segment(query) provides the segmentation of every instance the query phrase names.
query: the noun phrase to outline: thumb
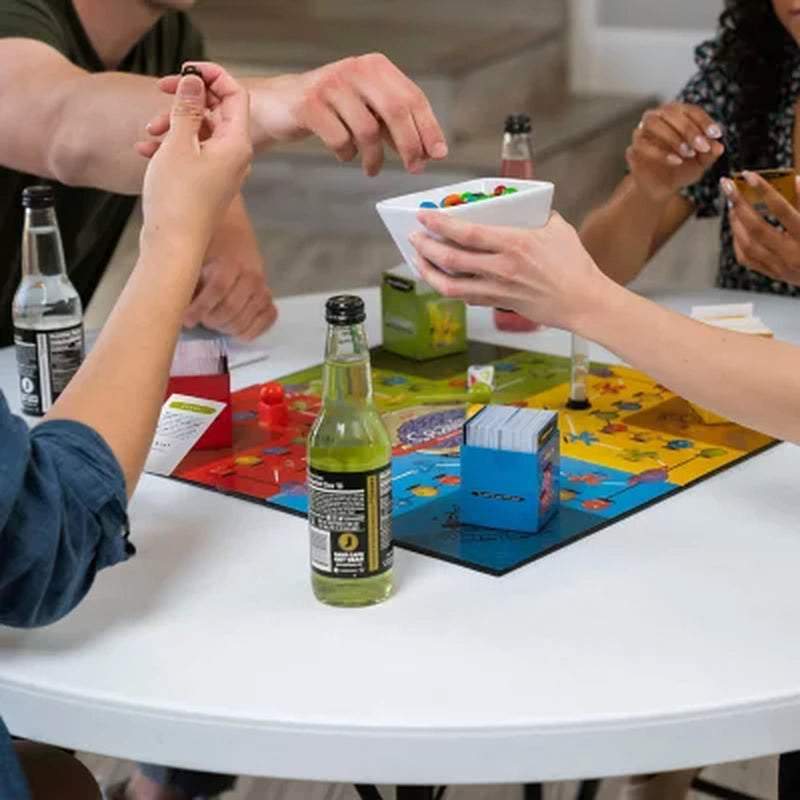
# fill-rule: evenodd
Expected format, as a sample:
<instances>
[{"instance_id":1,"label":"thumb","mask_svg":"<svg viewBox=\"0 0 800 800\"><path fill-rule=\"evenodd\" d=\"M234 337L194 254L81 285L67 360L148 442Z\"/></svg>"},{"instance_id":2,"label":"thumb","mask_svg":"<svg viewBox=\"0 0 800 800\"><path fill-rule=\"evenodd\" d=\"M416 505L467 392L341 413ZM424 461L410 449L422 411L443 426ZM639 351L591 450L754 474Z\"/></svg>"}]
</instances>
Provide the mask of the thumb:
<instances>
[{"instance_id":1,"label":"thumb","mask_svg":"<svg viewBox=\"0 0 800 800\"><path fill-rule=\"evenodd\" d=\"M206 89L202 78L194 74L187 74L180 79L174 99L170 117L170 137L183 141L196 142L205 117L206 105Z\"/></svg>"}]
</instances>

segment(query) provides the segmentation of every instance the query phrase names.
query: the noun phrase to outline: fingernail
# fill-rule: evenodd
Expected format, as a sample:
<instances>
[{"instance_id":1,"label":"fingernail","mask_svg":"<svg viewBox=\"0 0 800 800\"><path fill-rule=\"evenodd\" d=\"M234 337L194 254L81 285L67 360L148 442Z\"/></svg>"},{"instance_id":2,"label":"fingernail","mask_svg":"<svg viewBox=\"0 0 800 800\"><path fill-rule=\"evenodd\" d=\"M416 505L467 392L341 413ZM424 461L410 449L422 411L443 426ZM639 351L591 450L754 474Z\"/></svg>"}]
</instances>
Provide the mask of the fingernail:
<instances>
[{"instance_id":1,"label":"fingernail","mask_svg":"<svg viewBox=\"0 0 800 800\"><path fill-rule=\"evenodd\" d=\"M759 186L758 178L753 172L747 171L743 171L742 175L745 179L745 180L751 187L756 188Z\"/></svg>"},{"instance_id":2,"label":"fingernail","mask_svg":"<svg viewBox=\"0 0 800 800\"><path fill-rule=\"evenodd\" d=\"M713 139L718 139L722 137L722 132L719 126L715 124L713 124L708 127L706 132L708 136Z\"/></svg>"},{"instance_id":3,"label":"fingernail","mask_svg":"<svg viewBox=\"0 0 800 800\"><path fill-rule=\"evenodd\" d=\"M733 197L735 190L734 184L730 179L723 177L720 181L721 186L725 194L729 197Z\"/></svg>"},{"instance_id":4,"label":"fingernail","mask_svg":"<svg viewBox=\"0 0 800 800\"><path fill-rule=\"evenodd\" d=\"M202 80L195 76L188 76L181 79L178 88L178 95L187 98L189 97L196 98L201 96L204 90L204 84Z\"/></svg>"},{"instance_id":5,"label":"fingernail","mask_svg":"<svg viewBox=\"0 0 800 800\"><path fill-rule=\"evenodd\" d=\"M696 154L694 150L690 146L684 142L680 145L679 149L680 155L686 158L694 158Z\"/></svg>"},{"instance_id":6,"label":"fingernail","mask_svg":"<svg viewBox=\"0 0 800 800\"><path fill-rule=\"evenodd\" d=\"M683 160L678 156L673 154L669 154L666 158L667 163L674 166L678 166L682 164Z\"/></svg>"},{"instance_id":7,"label":"fingernail","mask_svg":"<svg viewBox=\"0 0 800 800\"><path fill-rule=\"evenodd\" d=\"M443 142L438 142L433 145L431 152L432 157L439 159L445 158L448 154L448 149L447 145Z\"/></svg>"},{"instance_id":8,"label":"fingernail","mask_svg":"<svg viewBox=\"0 0 800 800\"><path fill-rule=\"evenodd\" d=\"M417 245L421 239L421 235L417 232L413 232L408 236L409 240L413 245Z\"/></svg>"},{"instance_id":9,"label":"fingernail","mask_svg":"<svg viewBox=\"0 0 800 800\"><path fill-rule=\"evenodd\" d=\"M697 136L694 140L693 144L694 144L696 150L701 153L707 153L711 150L709 142L705 138L701 136Z\"/></svg>"}]
</instances>

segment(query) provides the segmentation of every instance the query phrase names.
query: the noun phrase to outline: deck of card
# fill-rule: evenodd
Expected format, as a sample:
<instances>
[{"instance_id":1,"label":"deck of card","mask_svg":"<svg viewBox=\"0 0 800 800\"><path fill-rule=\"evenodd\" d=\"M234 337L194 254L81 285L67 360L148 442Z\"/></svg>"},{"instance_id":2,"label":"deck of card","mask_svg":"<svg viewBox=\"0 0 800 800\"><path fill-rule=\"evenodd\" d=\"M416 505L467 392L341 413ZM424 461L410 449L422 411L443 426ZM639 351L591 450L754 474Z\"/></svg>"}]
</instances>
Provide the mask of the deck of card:
<instances>
[{"instance_id":1,"label":"deck of card","mask_svg":"<svg viewBox=\"0 0 800 800\"><path fill-rule=\"evenodd\" d=\"M536 533L544 526L558 509L560 478L560 441L557 412L498 405L487 405L465 423L461 453L461 521L472 525Z\"/></svg>"},{"instance_id":2,"label":"deck of card","mask_svg":"<svg viewBox=\"0 0 800 800\"><path fill-rule=\"evenodd\" d=\"M165 402L173 393L222 404L221 410L191 449L199 450L226 448L232 446L233 434L230 376L226 343L219 334L201 329L182 332L176 345L165 395Z\"/></svg>"},{"instance_id":3,"label":"deck of card","mask_svg":"<svg viewBox=\"0 0 800 800\"><path fill-rule=\"evenodd\" d=\"M741 303L739 304L731 304L696 306L692 308L691 314L692 318L710 325L738 332L767 337L772 337L773 333L758 317L754 316L754 308L753 303Z\"/></svg>"}]
</instances>

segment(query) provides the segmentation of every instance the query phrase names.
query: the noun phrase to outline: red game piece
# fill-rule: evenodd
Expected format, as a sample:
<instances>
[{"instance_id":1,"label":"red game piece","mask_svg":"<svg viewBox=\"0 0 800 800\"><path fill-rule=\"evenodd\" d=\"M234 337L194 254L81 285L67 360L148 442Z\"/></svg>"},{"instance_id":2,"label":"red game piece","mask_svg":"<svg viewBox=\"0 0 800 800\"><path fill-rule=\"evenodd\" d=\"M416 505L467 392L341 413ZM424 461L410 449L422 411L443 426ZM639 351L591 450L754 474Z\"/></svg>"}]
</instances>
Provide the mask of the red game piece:
<instances>
[{"instance_id":1,"label":"red game piece","mask_svg":"<svg viewBox=\"0 0 800 800\"><path fill-rule=\"evenodd\" d=\"M285 397L285 391L282 384L274 382L262 385L260 392L260 400L267 405L275 405L281 403Z\"/></svg>"},{"instance_id":2,"label":"red game piece","mask_svg":"<svg viewBox=\"0 0 800 800\"><path fill-rule=\"evenodd\" d=\"M262 386L259 394L260 400L258 406L259 420L268 427L285 427L289 421L288 404L285 399L285 389L280 383L267 383Z\"/></svg>"}]
</instances>

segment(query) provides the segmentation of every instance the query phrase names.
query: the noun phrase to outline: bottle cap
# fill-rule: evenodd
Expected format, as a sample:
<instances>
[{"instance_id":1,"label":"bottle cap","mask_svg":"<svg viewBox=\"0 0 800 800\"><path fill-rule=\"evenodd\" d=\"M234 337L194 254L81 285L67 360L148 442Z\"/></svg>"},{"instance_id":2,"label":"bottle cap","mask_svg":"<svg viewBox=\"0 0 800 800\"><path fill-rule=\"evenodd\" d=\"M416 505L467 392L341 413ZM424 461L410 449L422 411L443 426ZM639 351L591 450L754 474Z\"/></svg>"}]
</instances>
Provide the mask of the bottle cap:
<instances>
[{"instance_id":1,"label":"bottle cap","mask_svg":"<svg viewBox=\"0 0 800 800\"><path fill-rule=\"evenodd\" d=\"M337 295L328 299L326 303L326 319L327 323L337 325L350 325L363 323L366 317L365 308L363 299L357 296L351 295Z\"/></svg>"},{"instance_id":2,"label":"bottle cap","mask_svg":"<svg viewBox=\"0 0 800 800\"><path fill-rule=\"evenodd\" d=\"M55 203L55 193L53 187L48 185L37 185L27 187L23 190L22 197L22 204L25 208L34 209L40 209L52 207Z\"/></svg>"},{"instance_id":3,"label":"bottle cap","mask_svg":"<svg viewBox=\"0 0 800 800\"><path fill-rule=\"evenodd\" d=\"M531 119L529 115L525 114L517 114L515 115L510 115L506 118L505 123L504 132L512 134L529 133L531 132Z\"/></svg>"}]
</instances>

